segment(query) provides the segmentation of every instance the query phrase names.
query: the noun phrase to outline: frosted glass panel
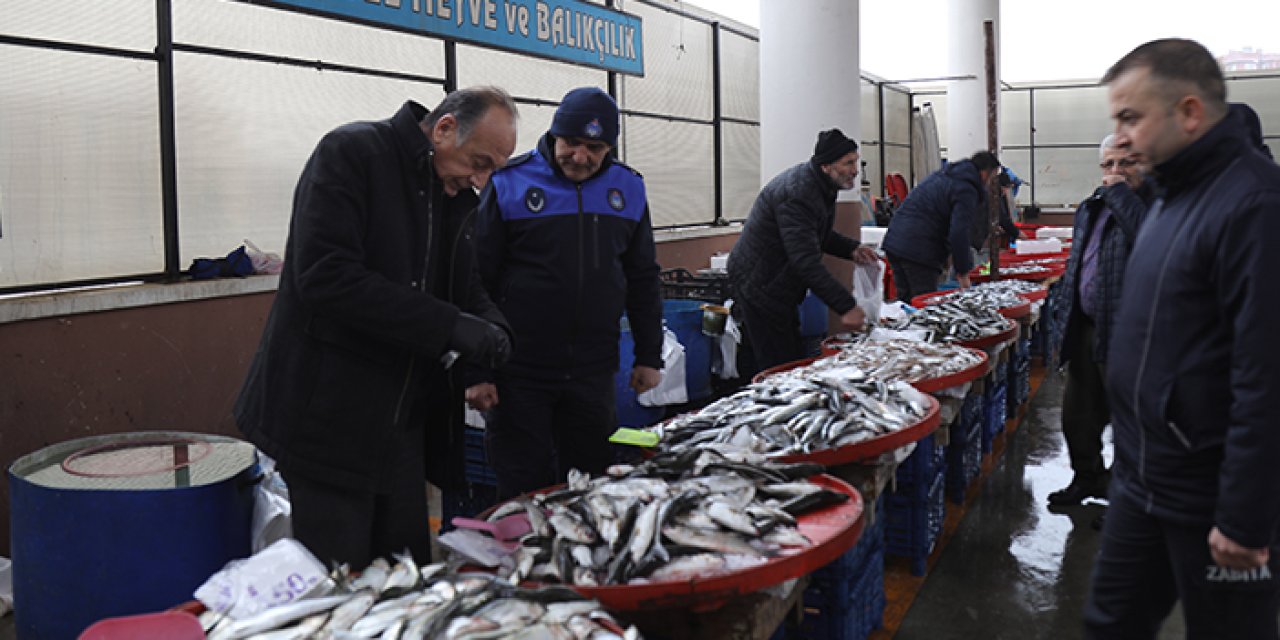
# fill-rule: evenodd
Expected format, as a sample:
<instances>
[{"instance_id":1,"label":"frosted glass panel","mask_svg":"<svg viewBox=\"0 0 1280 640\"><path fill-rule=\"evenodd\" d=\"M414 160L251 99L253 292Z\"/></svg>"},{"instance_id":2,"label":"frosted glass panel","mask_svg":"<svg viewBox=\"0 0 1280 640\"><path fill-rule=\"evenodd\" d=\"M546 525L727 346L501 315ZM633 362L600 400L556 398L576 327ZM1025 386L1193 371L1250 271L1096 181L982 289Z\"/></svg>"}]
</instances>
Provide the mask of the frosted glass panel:
<instances>
[{"instance_id":1,"label":"frosted glass panel","mask_svg":"<svg viewBox=\"0 0 1280 640\"><path fill-rule=\"evenodd\" d=\"M571 89L583 86L595 86L607 89L607 72L565 63L551 61L478 47L458 44L457 49L458 84L463 87L480 84L491 84L501 86L514 96L545 99L557 102Z\"/></svg>"},{"instance_id":2,"label":"frosted glass panel","mask_svg":"<svg viewBox=\"0 0 1280 640\"><path fill-rule=\"evenodd\" d=\"M714 179L713 130L712 126L683 123L643 117L627 117L626 162L645 177L653 226L665 226L696 223L709 224L714 220Z\"/></svg>"},{"instance_id":3,"label":"frosted glass panel","mask_svg":"<svg viewBox=\"0 0 1280 640\"><path fill-rule=\"evenodd\" d=\"M0 286L8 287L164 271L160 178L159 121L155 62L0 45L0 158Z\"/></svg>"},{"instance_id":4,"label":"frosted glass panel","mask_svg":"<svg viewBox=\"0 0 1280 640\"><path fill-rule=\"evenodd\" d=\"M864 140L860 146L860 159L864 164L860 169L858 180L860 186L865 180L870 186L870 194L874 197L878 197L882 192L883 179L880 164L880 146L873 141Z\"/></svg>"},{"instance_id":5,"label":"frosted glass panel","mask_svg":"<svg viewBox=\"0 0 1280 640\"><path fill-rule=\"evenodd\" d=\"M880 135L879 128L879 117L880 107L877 86L864 80L861 83L861 96L860 105L861 109L860 120L860 140L878 140ZM845 131L847 135L854 136L853 132Z\"/></svg>"},{"instance_id":6,"label":"frosted glass panel","mask_svg":"<svg viewBox=\"0 0 1280 640\"><path fill-rule=\"evenodd\" d=\"M1036 90L1034 110L1035 114L1036 144L1084 144L1097 145L1113 129L1109 119L1105 87L1087 87L1066 89Z\"/></svg>"},{"instance_id":7,"label":"frosted glass panel","mask_svg":"<svg viewBox=\"0 0 1280 640\"><path fill-rule=\"evenodd\" d=\"M1001 94L999 127L1001 146L1030 145L1030 91L1005 91Z\"/></svg>"},{"instance_id":8,"label":"frosted glass panel","mask_svg":"<svg viewBox=\"0 0 1280 640\"><path fill-rule=\"evenodd\" d=\"M885 132L886 142L894 142L904 144L910 144L910 133L911 99L909 94L891 89L886 87L884 93Z\"/></svg>"},{"instance_id":9,"label":"frosted glass panel","mask_svg":"<svg viewBox=\"0 0 1280 640\"><path fill-rule=\"evenodd\" d=\"M629 109L698 119L711 120L713 113L711 43L711 28L703 23L685 19L666 11L638 3L628 3L625 8L627 12L642 17L645 61L645 78L619 76L619 83L624 87L625 105Z\"/></svg>"},{"instance_id":10,"label":"frosted glass panel","mask_svg":"<svg viewBox=\"0 0 1280 640\"><path fill-rule=\"evenodd\" d=\"M731 32L722 30L720 35L722 112L723 116L753 121L759 121L759 85L758 42L735 34Z\"/></svg>"},{"instance_id":11,"label":"frosted glass panel","mask_svg":"<svg viewBox=\"0 0 1280 640\"><path fill-rule=\"evenodd\" d=\"M0 5L0 34L29 38L62 41L153 53L157 41L155 1L131 0L96 0L76 2L58 2L23 0L1 0Z\"/></svg>"},{"instance_id":12,"label":"frosted glass panel","mask_svg":"<svg viewBox=\"0 0 1280 640\"><path fill-rule=\"evenodd\" d=\"M331 63L438 78L444 78L444 48L441 40L355 24L291 11L225 0L176 0L173 4L173 30L175 43L198 45ZM84 2L77 5L89 6L95 3ZM136 0L136 4L153 4Z\"/></svg>"},{"instance_id":13,"label":"frosted glass panel","mask_svg":"<svg viewBox=\"0 0 1280 640\"><path fill-rule=\"evenodd\" d=\"M1035 172L1031 179L1036 185L1036 203L1045 206L1074 205L1090 195L1100 182L1100 170L1098 166L1098 155L1095 147L1076 149L1050 149L1038 148L1035 153Z\"/></svg>"},{"instance_id":14,"label":"frosted glass panel","mask_svg":"<svg viewBox=\"0 0 1280 640\"><path fill-rule=\"evenodd\" d=\"M413 99L431 109L444 95L437 85L199 55L177 54L175 58L181 265L185 268L195 256L222 256L248 238L264 250L281 251L285 243L294 187L307 159L322 135L339 125L358 120L379 120L391 117L407 99Z\"/></svg>"},{"instance_id":15,"label":"frosted glass panel","mask_svg":"<svg viewBox=\"0 0 1280 640\"><path fill-rule=\"evenodd\" d=\"M762 185L760 175L760 131L759 126L725 123L722 128L723 141L722 152L724 157L723 178L723 215L727 220L745 220Z\"/></svg>"}]
</instances>

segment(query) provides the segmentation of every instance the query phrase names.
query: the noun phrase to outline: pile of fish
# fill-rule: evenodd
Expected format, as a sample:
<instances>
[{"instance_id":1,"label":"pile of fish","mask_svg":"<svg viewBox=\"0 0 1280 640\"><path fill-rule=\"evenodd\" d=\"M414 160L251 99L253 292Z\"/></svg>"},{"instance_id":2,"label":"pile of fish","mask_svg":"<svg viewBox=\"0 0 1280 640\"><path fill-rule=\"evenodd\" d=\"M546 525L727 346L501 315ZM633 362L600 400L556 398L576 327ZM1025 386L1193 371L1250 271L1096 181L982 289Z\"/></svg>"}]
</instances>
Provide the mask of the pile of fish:
<instances>
[{"instance_id":1,"label":"pile of fish","mask_svg":"<svg viewBox=\"0 0 1280 640\"><path fill-rule=\"evenodd\" d=\"M954 299L948 298L945 302L925 306L901 319L891 320L883 318L880 325L888 329L901 330L921 329L928 331L928 341L937 343L969 341L1000 333L1008 328L1007 320L991 307L971 299Z\"/></svg>"},{"instance_id":2,"label":"pile of fish","mask_svg":"<svg viewBox=\"0 0 1280 640\"><path fill-rule=\"evenodd\" d=\"M1056 257L1051 257L1025 260L1021 260L1011 263L1007 266L1022 265L1039 265L1051 267L1058 267L1063 265L1067 262L1065 257ZM1004 270L1006 268L1003 264L1000 269Z\"/></svg>"},{"instance_id":3,"label":"pile of fish","mask_svg":"<svg viewBox=\"0 0 1280 640\"><path fill-rule=\"evenodd\" d=\"M1012 307L1024 304L1026 300L1001 286L996 287L977 285L966 289L957 289L950 293L931 298L930 303L935 301L938 303L950 301L960 302L976 306L982 306L995 310ZM998 282L1008 282L1003 280Z\"/></svg>"},{"instance_id":4,"label":"pile of fish","mask_svg":"<svg viewBox=\"0 0 1280 640\"><path fill-rule=\"evenodd\" d=\"M804 479L823 470L822 465L773 463L762 456L723 445L705 443L694 448L684 446L660 453L637 465L616 465L600 478L572 472L564 489L506 502L491 514L492 523L511 517L526 517L531 528L498 573L510 581L557 582L579 586L613 585L681 581L724 574L764 563L771 557L797 552L813 543L797 529L797 517L811 510L847 500L848 496Z\"/></svg>"},{"instance_id":5,"label":"pile of fish","mask_svg":"<svg viewBox=\"0 0 1280 640\"><path fill-rule=\"evenodd\" d=\"M912 383L946 376L969 369L982 363L982 356L974 350L953 344L936 344L904 339L893 339L884 341L864 341L843 345L840 352L833 356L816 361L807 367L811 371L819 371L825 368L851 365L866 371L869 376L880 380ZM786 374L803 375L797 370Z\"/></svg>"},{"instance_id":6,"label":"pile of fish","mask_svg":"<svg viewBox=\"0 0 1280 640\"><path fill-rule=\"evenodd\" d=\"M1042 265L1021 263L1001 267L1000 272L1005 275L1019 275L1042 274L1047 274L1054 270L1049 267Z\"/></svg>"},{"instance_id":7,"label":"pile of fish","mask_svg":"<svg viewBox=\"0 0 1280 640\"><path fill-rule=\"evenodd\" d=\"M599 604L565 588L522 589L488 574L460 574L447 572L444 563L419 567L408 554L397 556L396 565L380 559L353 578L341 567L333 577L337 589L330 595L312 597L277 606L238 620L209 610L200 616L209 640L263 640L380 638L384 640L490 638L601 640L609 639L630 640L641 637L634 627L623 629Z\"/></svg>"},{"instance_id":8,"label":"pile of fish","mask_svg":"<svg viewBox=\"0 0 1280 640\"><path fill-rule=\"evenodd\" d=\"M660 435L660 449L677 451L715 444L724 444L766 455L806 454L862 442L916 424L930 407L928 398L905 383L878 381L856 366L844 365L811 372L800 372L790 375L774 375L708 405L700 411L685 414L651 428Z\"/></svg>"},{"instance_id":9,"label":"pile of fish","mask_svg":"<svg viewBox=\"0 0 1280 640\"><path fill-rule=\"evenodd\" d=\"M974 286L975 289L990 290L1015 294L1024 294L1038 291L1044 289L1043 285L1032 281L1013 279L1008 280L1000 280L981 283Z\"/></svg>"}]
</instances>

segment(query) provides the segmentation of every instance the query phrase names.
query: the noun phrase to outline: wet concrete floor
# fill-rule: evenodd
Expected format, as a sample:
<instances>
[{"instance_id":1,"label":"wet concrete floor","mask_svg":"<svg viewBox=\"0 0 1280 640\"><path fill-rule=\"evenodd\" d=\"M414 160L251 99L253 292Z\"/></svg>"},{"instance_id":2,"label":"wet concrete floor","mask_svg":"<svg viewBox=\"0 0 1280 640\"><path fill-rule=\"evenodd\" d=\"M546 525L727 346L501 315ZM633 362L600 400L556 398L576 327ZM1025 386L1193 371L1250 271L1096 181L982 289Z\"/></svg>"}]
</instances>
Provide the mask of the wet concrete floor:
<instances>
[{"instance_id":1,"label":"wet concrete floor","mask_svg":"<svg viewBox=\"0 0 1280 640\"><path fill-rule=\"evenodd\" d=\"M1047 373L1017 430L1008 436L1005 451L983 483L979 495L971 501L961 523L934 565L897 631L896 639L1074 640L1083 637L1082 618L1093 561L1099 546L1100 533L1090 525L1105 509L1103 502L1091 500L1080 506L1049 511L1046 495L1067 485L1072 476L1061 430L1061 403L1063 379L1055 373ZM1184 637L1180 610L1174 610L1158 638L1168 640ZM1106 461L1111 464L1110 429L1104 435Z\"/></svg>"}]
</instances>

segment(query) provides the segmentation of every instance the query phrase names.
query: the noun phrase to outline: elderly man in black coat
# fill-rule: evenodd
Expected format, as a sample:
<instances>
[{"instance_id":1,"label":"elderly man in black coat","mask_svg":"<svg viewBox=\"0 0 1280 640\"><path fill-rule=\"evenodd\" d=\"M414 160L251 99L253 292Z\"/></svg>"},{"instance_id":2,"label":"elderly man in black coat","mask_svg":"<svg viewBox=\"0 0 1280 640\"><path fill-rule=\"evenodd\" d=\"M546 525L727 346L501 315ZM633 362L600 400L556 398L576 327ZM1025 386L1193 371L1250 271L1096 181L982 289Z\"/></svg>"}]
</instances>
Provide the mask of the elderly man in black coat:
<instances>
[{"instance_id":1,"label":"elderly man in black coat","mask_svg":"<svg viewBox=\"0 0 1280 640\"><path fill-rule=\"evenodd\" d=\"M426 479L445 488L461 477L463 389L454 359L494 366L505 361L511 349L505 322L481 286L470 237L476 192L508 158L516 143L516 106L504 90L480 86L451 93L433 112L410 100L390 119L344 125L326 135L317 145L297 184L279 288L258 349L233 412L244 436L273 458L290 490L294 536L322 561L365 567L374 559L407 549L421 562L430 557Z\"/></svg>"},{"instance_id":2,"label":"elderly man in black coat","mask_svg":"<svg viewBox=\"0 0 1280 640\"><path fill-rule=\"evenodd\" d=\"M802 358L798 308L808 289L839 315L844 329L861 330L865 316L850 293L850 287L843 285L821 264L823 253L862 263L878 260L875 251L833 230L837 192L854 188L860 162L856 143L836 128L821 132L810 160L792 167L772 179L760 192L729 258L728 271L734 299L734 314L744 322L747 341L751 347L757 368L762 369Z\"/></svg>"}]
</instances>

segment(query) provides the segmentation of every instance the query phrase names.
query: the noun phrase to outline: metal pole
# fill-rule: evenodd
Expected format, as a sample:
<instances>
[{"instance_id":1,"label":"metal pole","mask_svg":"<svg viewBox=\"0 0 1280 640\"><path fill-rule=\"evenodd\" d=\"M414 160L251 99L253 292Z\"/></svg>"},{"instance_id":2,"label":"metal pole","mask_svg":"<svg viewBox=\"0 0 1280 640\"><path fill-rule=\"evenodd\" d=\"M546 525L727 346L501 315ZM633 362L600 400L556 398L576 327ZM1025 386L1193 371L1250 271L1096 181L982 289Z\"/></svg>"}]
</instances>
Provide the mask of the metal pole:
<instances>
[{"instance_id":1,"label":"metal pole","mask_svg":"<svg viewBox=\"0 0 1280 640\"><path fill-rule=\"evenodd\" d=\"M723 214L723 177L724 172L723 161L722 93L721 74L721 23L717 21L712 23L712 55L713 127L714 181L714 226L727 226Z\"/></svg>"},{"instance_id":2,"label":"metal pole","mask_svg":"<svg viewBox=\"0 0 1280 640\"><path fill-rule=\"evenodd\" d=\"M994 26L992 21L988 20L983 23L985 46L985 66L987 105L987 118L988 150L994 154L998 153L998 90L996 72ZM997 199L1001 197L1000 189L996 181L990 179L986 185L990 227L988 246L990 262L990 277L992 281L999 280L999 256L1002 243L999 240L1003 232L1000 226L1000 205Z\"/></svg>"},{"instance_id":3,"label":"metal pole","mask_svg":"<svg viewBox=\"0 0 1280 640\"><path fill-rule=\"evenodd\" d=\"M451 40L444 41L445 67L445 80L444 89L446 94L452 93L458 89L457 57L456 50L456 42Z\"/></svg>"},{"instance_id":4,"label":"metal pole","mask_svg":"<svg viewBox=\"0 0 1280 640\"><path fill-rule=\"evenodd\" d=\"M178 206L176 176L176 138L173 64L172 13L170 0L156 0L157 32L156 57L157 61L160 138L164 264L164 280L172 282L181 278L179 249Z\"/></svg>"},{"instance_id":5,"label":"metal pole","mask_svg":"<svg viewBox=\"0 0 1280 640\"><path fill-rule=\"evenodd\" d=\"M885 105L884 96L884 83L877 83L878 111L879 160L880 168L880 198L886 197L885 183L888 172L886 161Z\"/></svg>"},{"instance_id":6,"label":"metal pole","mask_svg":"<svg viewBox=\"0 0 1280 640\"><path fill-rule=\"evenodd\" d=\"M1035 88L1029 90L1029 129L1030 165L1028 177L1034 178L1036 165L1035 158L1035 153L1036 149L1035 138L1036 129L1035 124ZM1030 191L1031 201L1034 206L1037 202L1036 198L1035 187L1037 180L1030 179Z\"/></svg>"}]
</instances>

